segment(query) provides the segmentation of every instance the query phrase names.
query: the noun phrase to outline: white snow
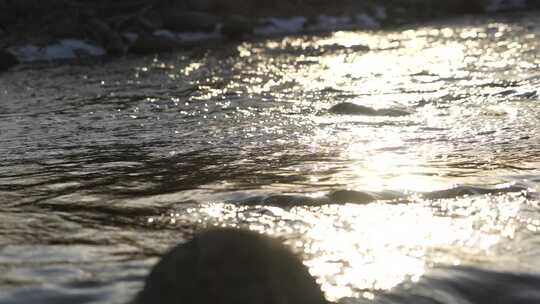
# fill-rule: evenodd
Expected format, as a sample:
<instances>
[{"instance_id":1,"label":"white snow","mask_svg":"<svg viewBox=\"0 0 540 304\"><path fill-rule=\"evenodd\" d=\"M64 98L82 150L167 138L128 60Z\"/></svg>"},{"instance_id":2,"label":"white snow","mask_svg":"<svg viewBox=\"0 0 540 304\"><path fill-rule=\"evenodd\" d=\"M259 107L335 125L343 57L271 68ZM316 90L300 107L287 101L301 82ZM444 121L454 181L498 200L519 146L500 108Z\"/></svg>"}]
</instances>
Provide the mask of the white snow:
<instances>
[{"instance_id":1,"label":"white snow","mask_svg":"<svg viewBox=\"0 0 540 304\"><path fill-rule=\"evenodd\" d=\"M261 23L262 25L255 28L254 33L257 35L265 36L268 35L288 33L298 33L302 31L306 23L307 19L304 17L293 17L289 18L267 18L263 19Z\"/></svg>"},{"instance_id":2,"label":"white snow","mask_svg":"<svg viewBox=\"0 0 540 304\"><path fill-rule=\"evenodd\" d=\"M22 62L43 61L47 61L61 59L72 59L93 56L102 56L106 54L106 52L103 48L93 45L81 40L71 39L64 39L56 42L57 43L42 47L31 45L11 48L10 51Z\"/></svg>"},{"instance_id":3,"label":"white snow","mask_svg":"<svg viewBox=\"0 0 540 304\"><path fill-rule=\"evenodd\" d=\"M317 18L317 23L313 24L308 27L309 30L335 30L351 28L353 27L354 21L349 17L339 17L322 15Z\"/></svg>"},{"instance_id":4,"label":"white snow","mask_svg":"<svg viewBox=\"0 0 540 304\"><path fill-rule=\"evenodd\" d=\"M224 38L220 33L216 31L212 32L175 32L168 30L161 29L163 30L157 30L152 34L159 36L170 39L177 42L190 42L203 41Z\"/></svg>"},{"instance_id":5,"label":"white snow","mask_svg":"<svg viewBox=\"0 0 540 304\"><path fill-rule=\"evenodd\" d=\"M216 39L220 39L224 37L218 32L183 32L177 34L178 38L182 41L188 42L199 41L211 40Z\"/></svg>"},{"instance_id":6,"label":"white snow","mask_svg":"<svg viewBox=\"0 0 540 304\"><path fill-rule=\"evenodd\" d=\"M165 38L176 41L178 38L177 39L177 34L171 31L162 29L163 30L158 30L154 31L153 35Z\"/></svg>"}]
</instances>

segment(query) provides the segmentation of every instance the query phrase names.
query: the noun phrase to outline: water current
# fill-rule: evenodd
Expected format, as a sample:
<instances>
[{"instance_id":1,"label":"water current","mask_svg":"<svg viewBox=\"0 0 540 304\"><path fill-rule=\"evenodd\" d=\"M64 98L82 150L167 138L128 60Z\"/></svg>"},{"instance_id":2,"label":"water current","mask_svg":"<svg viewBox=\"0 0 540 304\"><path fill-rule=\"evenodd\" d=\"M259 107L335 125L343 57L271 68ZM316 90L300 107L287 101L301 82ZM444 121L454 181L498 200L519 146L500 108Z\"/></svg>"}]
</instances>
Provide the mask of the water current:
<instances>
[{"instance_id":1,"label":"water current","mask_svg":"<svg viewBox=\"0 0 540 304\"><path fill-rule=\"evenodd\" d=\"M126 303L141 287L145 276L164 250L209 226L233 226L253 229L281 239L302 256L329 299L350 303L540 303L540 25L538 12L486 17L465 17L387 31L350 31L268 38L191 49L169 54L73 64L47 63L24 66L0 75L0 303ZM329 109L344 102L363 106L360 111L347 103L336 112Z\"/></svg>"}]
</instances>

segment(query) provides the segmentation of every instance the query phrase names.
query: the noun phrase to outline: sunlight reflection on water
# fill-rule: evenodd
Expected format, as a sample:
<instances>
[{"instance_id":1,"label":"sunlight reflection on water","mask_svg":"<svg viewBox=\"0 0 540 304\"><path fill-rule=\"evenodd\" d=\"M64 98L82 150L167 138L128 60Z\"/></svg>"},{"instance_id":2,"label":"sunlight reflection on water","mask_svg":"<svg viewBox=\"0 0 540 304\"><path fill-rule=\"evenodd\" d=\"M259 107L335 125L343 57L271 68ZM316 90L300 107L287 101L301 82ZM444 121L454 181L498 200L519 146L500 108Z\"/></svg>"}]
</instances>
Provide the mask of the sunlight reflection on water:
<instances>
[{"instance_id":1,"label":"sunlight reflection on water","mask_svg":"<svg viewBox=\"0 0 540 304\"><path fill-rule=\"evenodd\" d=\"M331 300L349 296L372 299L379 290L387 291L404 282L418 282L429 270L441 265L467 265L513 271L536 271L540 223L538 202L540 151L538 93L539 44L533 26L467 21L393 32L341 32L318 36L293 36L221 46L202 54L130 59L106 66L52 68L38 71L20 71L9 85L11 103L2 104L2 150L7 164L0 169L0 200L6 204L0 214L1 242L30 246L50 244L64 244L78 253L77 245L125 248L125 252L110 253L125 259L155 254L208 226L240 226L279 237L301 254ZM380 110L400 110L403 115L353 115L330 113L329 109L340 102L366 106L371 114L381 114ZM4 267L16 269L31 259L15 252ZM331 195L340 190L345 198ZM74 77L82 69L85 77ZM29 83L36 89L22 89Z\"/></svg>"},{"instance_id":2,"label":"sunlight reflection on water","mask_svg":"<svg viewBox=\"0 0 540 304\"><path fill-rule=\"evenodd\" d=\"M171 214L158 220L172 224L189 222L195 219L209 225L245 227L282 238L306 258L305 263L316 277L329 298L334 300L344 297L363 297L366 291L388 290L405 281L417 281L427 269L437 264L456 265L474 263L486 263L502 258L494 253L501 239L510 240L514 238L518 229L520 211L527 200L521 193L501 196L487 196L429 201L411 197L412 202L380 202L364 205L347 204L316 207L296 207L289 209L262 206L246 207L236 207L229 204L211 204Z\"/></svg>"}]
</instances>

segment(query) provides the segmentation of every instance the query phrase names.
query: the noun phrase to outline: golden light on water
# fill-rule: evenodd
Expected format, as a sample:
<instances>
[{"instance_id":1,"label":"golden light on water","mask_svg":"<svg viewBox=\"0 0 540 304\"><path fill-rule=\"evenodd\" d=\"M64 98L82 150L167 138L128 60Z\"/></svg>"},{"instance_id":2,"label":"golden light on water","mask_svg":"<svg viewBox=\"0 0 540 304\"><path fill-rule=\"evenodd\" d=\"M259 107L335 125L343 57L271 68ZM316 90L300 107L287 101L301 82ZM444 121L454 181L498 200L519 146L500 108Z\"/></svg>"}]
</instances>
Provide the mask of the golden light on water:
<instances>
[{"instance_id":1,"label":"golden light on water","mask_svg":"<svg viewBox=\"0 0 540 304\"><path fill-rule=\"evenodd\" d=\"M367 34L338 32L328 38L318 41L315 47L322 48L326 46L339 45L343 47L349 47L357 45L368 45L375 50L371 52L334 53L316 57L322 68L315 71L311 70L308 72L300 70L295 78L306 90L324 87L330 87L349 92L356 92L364 97L359 101L380 107L384 106L389 101L379 95L383 92L388 93L389 89L410 81L407 76L417 73L427 73L426 77L433 75L440 77L462 77L461 69L466 65L465 46L457 42L439 43L434 43L426 37L415 31L406 31L400 36L388 35L386 39ZM429 84L436 90L441 88L441 83L436 82ZM398 44L394 43L398 38L402 42ZM419 84L411 83L411 88ZM395 94L394 98L399 98L399 94ZM351 82L351 77L358 80Z\"/></svg>"},{"instance_id":2,"label":"golden light on water","mask_svg":"<svg viewBox=\"0 0 540 304\"><path fill-rule=\"evenodd\" d=\"M457 137L470 132L470 128L451 127L441 120L439 111L429 106L411 110L411 102L443 97L451 93L442 80L447 78L481 84L486 82L469 75L466 67L470 63L467 52L478 47L476 39L486 38L485 29L471 28L460 32L446 28L427 31L407 31L401 34L378 37L370 34L337 32L328 38L318 40L314 45L292 39L286 43L302 48L349 47L368 45L376 51L330 52L314 57L303 56L298 60L316 60L320 66L287 70L287 76L307 91L329 88L354 94L347 101L369 106L378 109L398 106L412 111L411 117L397 118L380 117L324 116L313 117L314 121L322 125L330 125L340 129L320 128L309 141L313 151L327 148L331 141L343 164L315 164L312 168L311 182L319 182L318 171L345 165L346 169L336 170L327 183L341 185L347 189L374 191L397 190L405 193L434 191L451 188L456 181L467 183L467 178L444 178L444 173L428 164L430 160L445 156L445 147L411 143L406 130L417 128L411 121L418 119L434 130L447 128L447 133ZM503 196L464 197L432 202L411 196L408 202L382 201L364 205L328 205L320 207L298 207L290 210L272 211L278 219L271 217L250 222L249 228L280 236L307 257L306 263L330 299L334 300L349 296L373 298L372 290L388 290L407 280L416 281L431 267L438 264L454 265L487 259L503 238L511 238L515 233L515 223L523 198ZM442 36L447 38L459 35L463 42L433 41L432 36ZM324 110L337 102L332 100L321 100L319 107ZM468 114L449 109L451 120ZM402 128L384 127L389 119ZM415 129L417 133L427 137L421 129ZM406 86L411 92L399 93Z\"/></svg>"},{"instance_id":3,"label":"golden light on water","mask_svg":"<svg viewBox=\"0 0 540 304\"><path fill-rule=\"evenodd\" d=\"M298 99L286 105L287 117L294 123L307 119L314 127L303 136L291 138L307 146L310 153L331 152L331 160L302 161L294 172L302 175L301 186L277 182L253 190L262 196L288 193L308 197L323 197L333 190L353 190L379 194L388 191L402 194L399 200L386 199L365 204L343 204L286 208L227 204L211 204L178 213L190 215L168 223L185 223L197 219L199 224L212 225L239 226L281 238L305 257L305 262L331 300L352 296L372 299L377 290L388 290L406 281L417 281L429 269L436 265L481 264L492 259L501 261L500 241L515 239L525 198L521 193L467 196L450 195L450 199L427 200L421 194L479 182L479 177L466 166L473 158L472 167L491 164L491 155L468 155L452 146L454 139L477 145L475 149L481 149L485 143L476 139L475 134L492 134L496 141L502 126L519 119L518 108L510 103L486 104L483 94L471 94L468 106L463 107L450 84L467 89L493 83L494 79L481 78L482 73L474 70L471 53L480 50L486 53L483 64L495 67L508 64L511 52L500 54L493 49L481 50L480 40L487 37L486 29L472 27L461 31L447 28L410 31L387 35L341 32L313 41L295 37L265 43L265 47L277 54L270 59L262 57L261 49L246 42L238 48L239 55L256 61L256 72L221 90L236 90L244 86L248 94L282 94L273 98L280 101ZM378 109L397 108L409 111L410 115L397 117L377 116L329 115L327 109L340 102L351 102ZM280 54L280 49L289 47L298 52L297 58ZM314 103L306 115L295 108L303 103ZM335 99L310 96L321 92L330 92ZM480 184L492 185L489 173L482 177ZM349 51L359 45L369 45L372 50ZM251 108L238 109L242 115L254 115ZM454 104L443 104L447 96L452 96ZM465 167L453 168L449 165L452 160ZM306 93L308 97L294 94L296 89ZM284 132L278 126L267 133ZM511 44L504 47L515 49L519 47ZM528 229L536 232L537 223ZM258 105L257 109L264 112L264 106ZM268 74L280 76L266 78Z\"/></svg>"},{"instance_id":4,"label":"golden light on water","mask_svg":"<svg viewBox=\"0 0 540 304\"><path fill-rule=\"evenodd\" d=\"M183 224L195 220L210 226L234 226L247 228L280 238L302 255L311 272L317 279L329 299L334 300L344 297L372 297L373 293L365 291L388 290L405 281L416 281L431 267L438 264L455 265L488 261L492 255L494 259L502 259L497 254L497 246L502 239L512 239L515 235L519 219L520 209L526 198L518 194L513 195L468 197L431 202L417 198L408 203L391 202L376 202L364 205L349 204L341 205L325 205L318 207L295 207L290 209L266 206L240 207L228 204L211 204L190 208L183 211L169 214L176 220L163 219L169 223Z\"/></svg>"}]
</instances>

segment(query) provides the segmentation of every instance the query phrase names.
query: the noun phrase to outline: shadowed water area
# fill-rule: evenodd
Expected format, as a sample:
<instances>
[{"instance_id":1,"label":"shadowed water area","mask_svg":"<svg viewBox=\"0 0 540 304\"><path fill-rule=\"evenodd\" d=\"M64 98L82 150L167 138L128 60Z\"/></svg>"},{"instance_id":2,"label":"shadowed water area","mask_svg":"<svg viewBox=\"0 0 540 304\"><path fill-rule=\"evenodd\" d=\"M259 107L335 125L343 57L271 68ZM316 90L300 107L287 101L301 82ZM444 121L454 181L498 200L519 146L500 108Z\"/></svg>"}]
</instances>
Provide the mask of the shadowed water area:
<instances>
[{"instance_id":1,"label":"shadowed water area","mask_svg":"<svg viewBox=\"0 0 540 304\"><path fill-rule=\"evenodd\" d=\"M278 237L302 256L329 299L350 303L489 303L539 303L540 205L540 37L539 12L513 15L456 19L397 31L363 32L335 32L330 34L271 38L150 57L132 57L106 62L73 65L43 64L24 67L0 75L0 303L126 303L141 287L146 274L162 252L203 228L216 225L244 227Z\"/></svg>"}]
</instances>

